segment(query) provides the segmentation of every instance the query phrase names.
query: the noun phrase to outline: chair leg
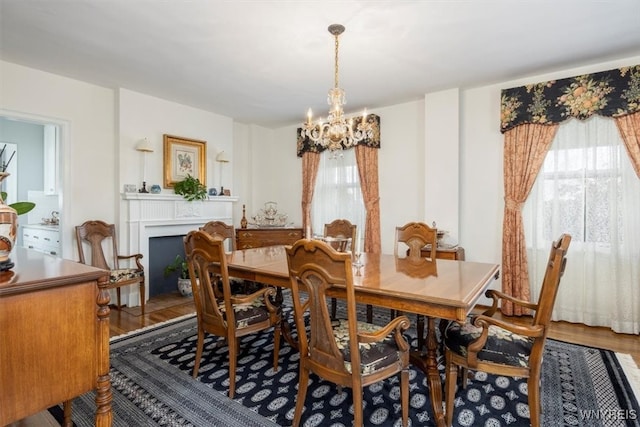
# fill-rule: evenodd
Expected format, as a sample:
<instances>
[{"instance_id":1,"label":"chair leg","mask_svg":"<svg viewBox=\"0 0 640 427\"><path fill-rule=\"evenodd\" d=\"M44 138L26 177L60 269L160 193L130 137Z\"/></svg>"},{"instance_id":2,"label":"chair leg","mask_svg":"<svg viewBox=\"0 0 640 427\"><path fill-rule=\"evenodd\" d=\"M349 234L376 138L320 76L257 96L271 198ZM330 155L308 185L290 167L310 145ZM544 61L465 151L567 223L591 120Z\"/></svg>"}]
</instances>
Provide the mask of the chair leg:
<instances>
[{"instance_id":1,"label":"chair leg","mask_svg":"<svg viewBox=\"0 0 640 427\"><path fill-rule=\"evenodd\" d=\"M540 427L540 422L541 404L539 391L540 385L539 381L540 373L536 372L535 374L533 371L531 375L528 379L528 401L529 405L531 426L534 427Z\"/></svg>"},{"instance_id":2,"label":"chair leg","mask_svg":"<svg viewBox=\"0 0 640 427\"><path fill-rule=\"evenodd\" d=\"M229 343L228 347L229 351L229 389L228 398L233 399L235 392L236 370L238 349L238 345L237 338L233 336L229 338Z\"/></svg>"},{"instance_id":3,"label":"chair leg","mask_svg":"<svg viewBox=\"0 0 640 427\"><path fill-rule=\"evenodd\" d=\"M144 315L145 313L145 301L146 297L145 292L145 283L143 280L140 284L139 288L140 294L141 310L141 314Z\"/></svg>"},{"instance_id":4,"label":"chair leg","mask_svg":"<svg viewBox=\"0 0 640 427\"><path fill-rule=\"evenodd\" d=\"M198 374L201 359L203 351L204 337L204 331L199 328L198 333L197 341L196 354L194 363L193 374L192 373L193 378L196 378Z\"/></svg>"},{"instance_id":5,"label":"chair leg","mask_svg":"<svg viewBox=\"0 0 640 427\"><path fill-rule=\"evenodd\" d=\"M293 423L292 424L293 427L298 427L300 423L302 413L304 406L306 396L309 377L309 371L304 367L301 361L299 378L298 391Z\"/></svg>"},{"instance_id":6,"label":"chair leg","mask_svg":"<svg viewBox=\"0 0 640 427\"><path fill-rule=\"evenodd\" d=\"M358 387L354 387L352 391L353 391L353 403L354 417L354 421L353 426L363 426L363 390L361 385Z\"/></svg>"},{"instance_id":7,"label":"chair leg","mask_svg":"<svg viewBox=\"0 0 640 427\"><path fill-rule=\"evenodd\" d=\"M402 416L402 426L408 426L409 404L409 371L407 367L401 371L401 394Z\"/></svg>"},{"instance_id":8,"label":"chair leg","mask_svg":"<svg viewBox=\"0 0 640 427\"><path fill-rule=\"evenodd\" d=\"M331 318L335 320L336 319L337 307L337 299L335 298L331 298Z\"/></svg>"},{"instance_id":9,"label":"chair leg","mask_svg":"<svg viewBox=\"0 0 640 427\"><path fill-rule=\"evenodd\" d=\"M366 306L366 320L368 323L372 323L372 305L368 304Z\"/></svg>"},{"instance_id":10,"label":"chair leg","mask_svg":"<svg viewBox=\"0 0 640 427\"><path fill-rule=\"evenodd\" d=\"M417 344L418 350L422 350L424 346L424 315L422 315L418 314L417 316L416 314L416 322L417 340Z\"/></svg>"},{"instance_id":11,"label":"chair leg","mask_svg":"<svg viewBox=\"0 0 640 427\"><path fill-rule=\"evenodd\" d=\"M121 308L121 288L119 287L116 288L117 300L117 307L119 311Z\"/></svg>"},{"instance_id":12,"label":"chair leg","mask_svg":"<svg viewBox=\"0 0 640 427\"><path fill-rule=\"evenodd\" d=\"M281 323L282 322L278 321L275 326L274 329L274 348L273 363L273 367L274 373L278 368L279 354L281 334Z\"/></svg>"},{"instance_id":13,"label":"chair leg","mask_svg":"<svg viewBox=\"0 0 640 427\"><path fill-rule=\"evenodd\" d=\"M446 425L451 427L453 416L453 404L455 396L456 388L458 366L453 363L451 352L447 349L446 353L445 386L445 417Z\"/></svg>"},{"instance_id":14,"label":"chair leg","mask_svg":"<svg viewBox=\"0 0 640 427\"><path fill-rule=\"evenodd\" d=\"M73 426L72 415L72 404L73 400L70 399L63 402L63 421L61 425L63 427L71 427Z\"/></svg>"}]
</instances>

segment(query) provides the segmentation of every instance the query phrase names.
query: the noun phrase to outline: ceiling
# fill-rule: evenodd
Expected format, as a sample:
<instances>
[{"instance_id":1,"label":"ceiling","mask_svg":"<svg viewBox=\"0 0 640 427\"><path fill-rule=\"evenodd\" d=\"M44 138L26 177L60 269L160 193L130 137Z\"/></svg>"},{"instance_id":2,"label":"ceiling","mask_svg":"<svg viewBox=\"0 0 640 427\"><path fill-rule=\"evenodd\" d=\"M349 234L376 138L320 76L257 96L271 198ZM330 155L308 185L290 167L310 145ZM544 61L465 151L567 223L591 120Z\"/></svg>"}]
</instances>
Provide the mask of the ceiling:
<instances>
[{"instance_id":1,"label":"ceiling","mask_svg":"<svg viewBox=\"0 0 640 427\"><path fill-rule=\"evenodd\" d=\"M347 92L346 114L421 99L425 93L457 87L465 89L567 68L640 55L640 0L428 0L416 1L327 0L323 1L221 0L165 1L151 0L0 0L0 59L111 88L124 88L231 117L237 121L273 128L302 122L309 106L319 115L327 115L326 93L333 85L334 43L326 27L335 22L347 27L340 39L340 86Z\"/></svg>"}]
</instances>

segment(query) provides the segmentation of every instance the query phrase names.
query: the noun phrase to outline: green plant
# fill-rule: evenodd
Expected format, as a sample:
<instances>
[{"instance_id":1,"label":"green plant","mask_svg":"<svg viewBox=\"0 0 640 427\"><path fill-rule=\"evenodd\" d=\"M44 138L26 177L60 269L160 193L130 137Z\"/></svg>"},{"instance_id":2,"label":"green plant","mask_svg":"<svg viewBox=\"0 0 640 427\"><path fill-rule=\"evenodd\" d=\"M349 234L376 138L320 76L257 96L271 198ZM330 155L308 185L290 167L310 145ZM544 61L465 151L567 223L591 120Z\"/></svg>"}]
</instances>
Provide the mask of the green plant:
<instances>
[{"instance_id":1,"label":"green plant","mask_svg":"<svg viewBox=\"0 0 640 427\"><path fill-rule=\"evenodd\" d=\"M203 200L207 198L207 190L205 186L196 178L188 174L182 181L179 181L174 184L174 190L175 194L182 195L187 201Z\"/></svg>"},{"instance_id":2,"label":"green plant","mask_svg":"<svg viewBox=\"0 0 640 427\"><path fill-rule=\"evenodd\" d=\"M35 203L31 202L16 202L8 205L17 211L17 215L21 215L27 213L32 210L35 206ZM5 192L1 192L0 195L3 201L7 199L7 193Z\"/></svg>"},{"instance_id":3,"label":"green plant","mask_svg":"<svg viewBox=\"0 0 640 427\"><path fill-rule=\"evenodd\" d=\"M171 264L167 265L164 270L164 277L169 277L173 272L179 271L179 277L182 279L188 279L190 278L187 261L179 254L178 254Z\"/></svg>"}]
</instances>

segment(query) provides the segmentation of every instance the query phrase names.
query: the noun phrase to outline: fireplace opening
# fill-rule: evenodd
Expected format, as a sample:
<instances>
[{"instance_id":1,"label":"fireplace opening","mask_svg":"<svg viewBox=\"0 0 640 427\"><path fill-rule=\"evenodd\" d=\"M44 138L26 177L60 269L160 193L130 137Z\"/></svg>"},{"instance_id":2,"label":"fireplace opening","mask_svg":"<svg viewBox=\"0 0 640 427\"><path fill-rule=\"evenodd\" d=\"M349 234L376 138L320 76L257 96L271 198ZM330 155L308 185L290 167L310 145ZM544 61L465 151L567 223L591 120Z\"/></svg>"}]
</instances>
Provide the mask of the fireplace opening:
<instances>
[{"instance_id":1,"label":"fireplace opening","mask_svg":"<svg viewBox=\"0 0 640 427\"><path fill-rule=\"evenodd\" d=\"M153 237L149 238L149 261L148 276L149 298L160 295L178 292L177 284L177 280L179 276L179 271L174 272L168 277L163 276L165 267L173 262L178 255L185 257L183 240L184 236L179 236L169 236Z\"/></svg>"}]
</instances>

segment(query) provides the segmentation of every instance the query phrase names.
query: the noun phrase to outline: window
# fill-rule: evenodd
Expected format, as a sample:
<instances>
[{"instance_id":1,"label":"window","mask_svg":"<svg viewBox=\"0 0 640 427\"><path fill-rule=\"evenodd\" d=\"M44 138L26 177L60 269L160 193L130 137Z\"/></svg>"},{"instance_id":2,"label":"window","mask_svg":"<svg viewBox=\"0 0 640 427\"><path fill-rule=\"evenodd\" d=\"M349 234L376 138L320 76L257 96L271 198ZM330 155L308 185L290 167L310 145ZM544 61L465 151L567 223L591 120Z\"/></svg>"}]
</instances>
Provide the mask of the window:
<instances>
[{"instance_id":1,"label":"window","mask_svg":"<svg viewBox=\"0 0 640 427\"><path fill-rule=\"evenodd\" d=\"M621 144L599 145L581 148L552 148L546 158L538 179L537 195L542 198L541 205L542 235L548 242L556 238L554 230L559 228L571 234L574 240L597 243L608 244L617 236L624 238L622 230L623 218L623 210L611 210L609 204L609 197L614 197L619 204L622 200L621 156L627 156Z\"/></svg>"},{"instance_id":2,"label":"window","mask_svg":"<svg viewBox=\"0 0 640 427\"><path fill-rule=\"evenodd\" d=\"M334 156L329 150L325 150L321 154L312 203L312 226L315 234L322 234L324 230L324 225L336 219L347 219L358 227L360 237L364 235L363 229L365 222L365 211L354 148L341 151L341 155Z\"/></svg>"},{"instance_id":3,"label":"window","mask_svg":"<svg viewBox=\"0 0 640 427\"><path fill-rule=\"evenodd\" d=\"M536 300L542 284L550 244L565 231L573 236L567 257L567 265L554 307L553 319L609 327L617 332L638 334L640 329L640 180L635 173L614 121L610 119L595 116L585 121L570 120L560 125L523 211L532 299Z\"/></svg>"}]
</instances>

